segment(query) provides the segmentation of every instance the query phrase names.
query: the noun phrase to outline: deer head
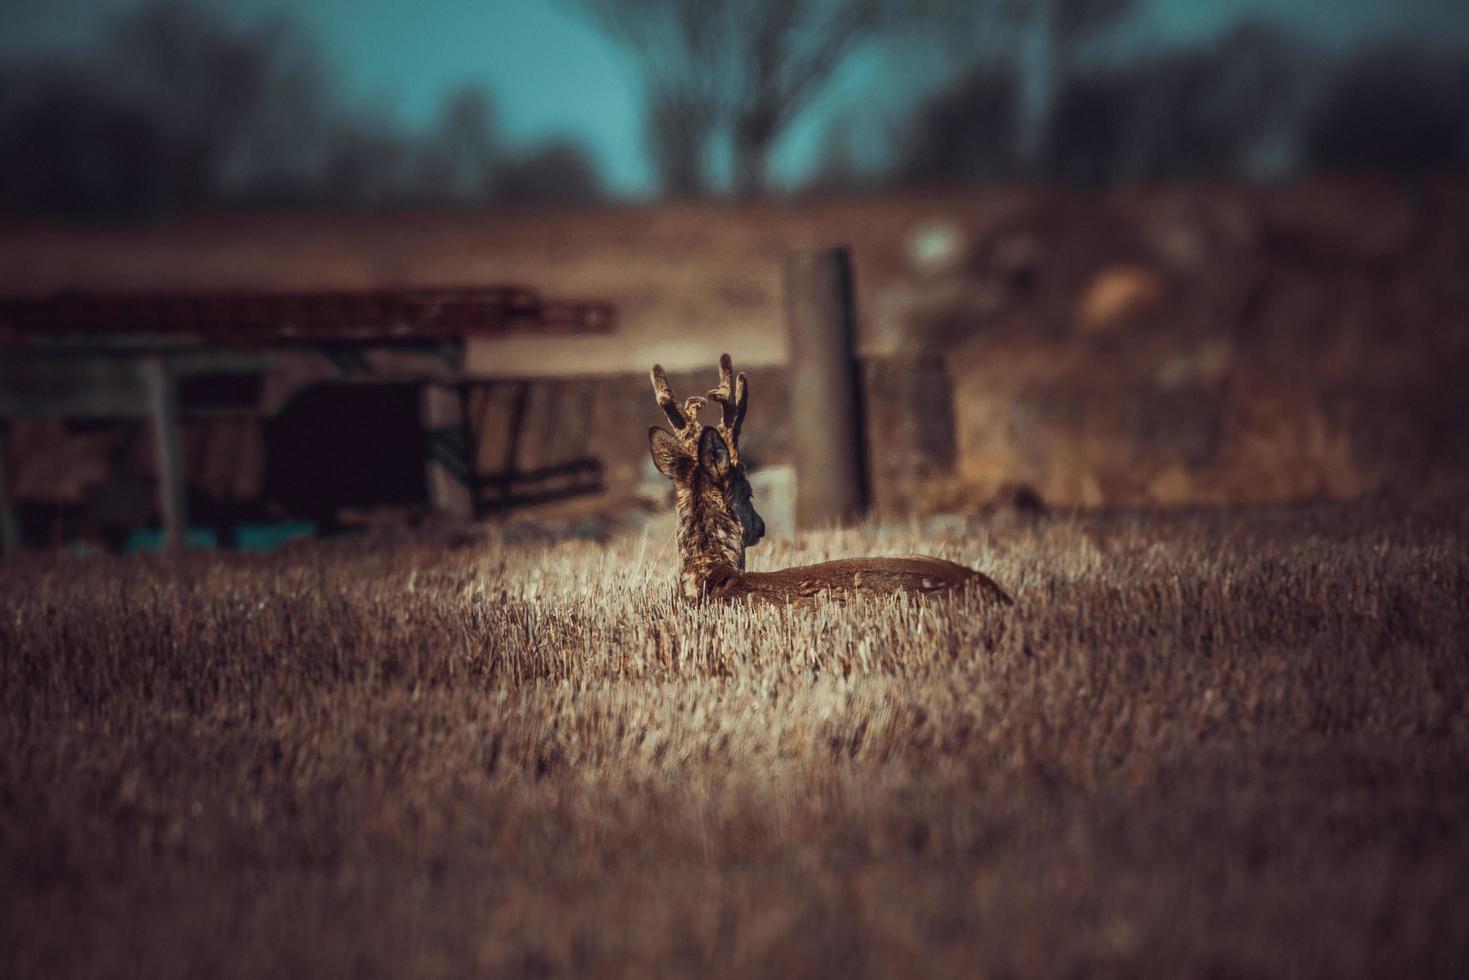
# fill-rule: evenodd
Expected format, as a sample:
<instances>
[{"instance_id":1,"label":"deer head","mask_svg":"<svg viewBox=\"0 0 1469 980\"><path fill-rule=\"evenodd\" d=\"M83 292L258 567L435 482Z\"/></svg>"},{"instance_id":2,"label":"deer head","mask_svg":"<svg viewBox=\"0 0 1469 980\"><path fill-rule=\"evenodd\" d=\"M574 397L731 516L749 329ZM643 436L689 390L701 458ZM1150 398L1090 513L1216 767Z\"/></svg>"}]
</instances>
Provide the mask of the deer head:
<instances>
[{"instance_id":1,"label":"deer head","mask_svg":"<svg viewBox=\"0 0 1469 980\"><path fill-rule=\"evenodd\" d=\"M764 522L753 506L751 489L739 452L739 436L748 403L748 387L744 373L735 376L728 353L720 358L721 382L704 397L691 396L680 406L674 397L661 366L655 365L650 373L656 399L672 426L672 432L656 425L649 429L650 450L657 469L675 482L680 518L680 545L687 565L691 560L727 564L744 569L744 549L757 543L764 536ZM721 406L721 419L716 427L702 426L698 420L698 411L710 399Z\"/></svg>"}]
</instances>

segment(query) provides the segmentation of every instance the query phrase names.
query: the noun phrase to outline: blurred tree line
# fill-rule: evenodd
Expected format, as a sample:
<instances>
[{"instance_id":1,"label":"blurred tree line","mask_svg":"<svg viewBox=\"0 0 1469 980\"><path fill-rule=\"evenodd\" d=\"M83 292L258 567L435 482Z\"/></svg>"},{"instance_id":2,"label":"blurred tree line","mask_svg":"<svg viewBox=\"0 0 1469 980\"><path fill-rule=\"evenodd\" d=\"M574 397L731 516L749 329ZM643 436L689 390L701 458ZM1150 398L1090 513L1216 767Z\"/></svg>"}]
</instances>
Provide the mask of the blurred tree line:
<instances>
[{"instance_id":1,"label":"blurred tree line","mask_svg":"<svg viewBox=\"0 0 1469 980\"><path fill-rule=\"evenodd\" d=\"M1380 170L1409 174L1465 168L1469 158L1469 66L1463 53L1405 41L1384 41L1344 54L1328 54L1266 22L1246 23L1211 41L1169 49L1120 43L1140 0L563 0L626 49L644 79L644 140L661 191L668 197L756 196L782 190L770 175L772 154L822 99L841 89L842 73L862 58L926 64L925 85L885 69L859 103L830 117L814 171L800 190L860 191L1013 179L1048 180L1084 185L1213 176L1259 179L1313 172ZM90 219L151 217L205 207L585 204L605 196L597 165L581 145L567 138L524 150L502 139L491 94L471 85L449 95L431 124L411 129L382 111L350 105L335 89L317 45L284 17L241 28L182 0L157 0L118 18L88 57L0 68L0 212Z\"/></svg>"},{"instance_id":2,"label":"blurred tree line","mask_svg":"<svg viewBox=\"0 0 1469 980\"><path fill-rule=\"evenodd\" d=\"M896 140L901 149L887 180L902 185L948 184L1027 177L1088 186L1205 177L1264 179L1311 173L1383 172L1406 175L1463 170L1469 162L1469 63L1462 54L1404 41L1379 42L1334 58L1265 23L1253 21L1205 43L1113 62L1071 65L1059 74L1052 98L1027 152L1018 69L1008 62L981 61L921 103Z\"/></svg>"},{"instance_id":3,"label":"blurred tree line","mask_svg":"<svg viewBox=\"0 0 1469 980\"><path fill-rule=\"evenodd\" d=\"M384 112L350 106L335 89L318 46L286 17L275 17L250 27L235 27L205 8L176 0L158 0L117 18L94 51L83 59L40 62L0 70L0 209L9 214L91 218L147 218L205 207L445 205L588 203L602 197L601 179L590 156L576 142L558 139L527 150L507 146L498 129L491 94L473 85L449 94L431 127L409 130Z\"/></svg>"},{"instance_id":4,"label":"blurred tree line","mask_svg":"<svg viewBox=\"0 0 1469 980\"><path fill-rule=\"evenodd\" d=\"M1410 173L1462 168L1469 159L1469 71L1463 54L1405 41L1384 42L1334 57L1264 21L1243 24L1214 41L1162 51L1152 48L1116 57L1117 40L1141 5L1135 0L567 0L628 51L642 70L647 94L644 137L662 187L669 196L699 196L719 189L720 159L729 161L728 189L738 198L769 193L771 151L854 57L879 53L959 64L944 86L904 101L905 109L878 137L877 163L864 165L854 143L872 141L869 106L835 114L807 189L848 191L1024 178L1090 185L1207 176L1259 179L1308 172L1375 170Z\"/></svg>"}]
</instances>

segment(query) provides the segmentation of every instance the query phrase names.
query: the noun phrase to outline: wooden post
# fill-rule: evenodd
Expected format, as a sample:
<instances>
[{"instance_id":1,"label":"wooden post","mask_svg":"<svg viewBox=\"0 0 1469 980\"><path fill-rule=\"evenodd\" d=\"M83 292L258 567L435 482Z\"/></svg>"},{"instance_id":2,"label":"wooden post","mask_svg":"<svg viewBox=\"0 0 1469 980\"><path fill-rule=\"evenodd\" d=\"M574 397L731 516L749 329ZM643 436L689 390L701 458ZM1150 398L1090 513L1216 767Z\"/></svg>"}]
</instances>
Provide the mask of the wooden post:
<instances>
[{"instance_id":1,"label":"wooden post","mask_svg":"<svg viewBox=\"0 0 1469 980\"><path fill-rule=\"evenodd\" d=\"M425 464L427 488L431 507L435 512L462 519L474 517L474 498L470 487L475 453L470 445L461 392L456 386L427 381L421 388L420 402L421 422L428 439L428 456Z\"/></svg>"},{"instance_id":2,"label":"wooden post","mask_svg":"<svg viewBox=\"0 0 1469 980\"><path fill-rule=\"evenodd\" d=\"M790 403L796 483L795 523L802 529L839 525L859 520L867 504L862 414L855 347L855 314L850 256L846 248L795 251L787 256L784 272L785 303L790 353Z\"/></svg>"},{"instance_id":3,"label":"wooden post","mask_svg":"<svg viewBox=\"0 0 1469 980\"><path fill-rule=\"evenodd\" d=\"M0 420L0 555L8 555L18 552L21 544L18 524L10 485L7 452L9 426Z\"/></svg>"},{"instance_id":4,"label":"wooden post","mask_svg":"<svg viewBox=\"0 0 1469 980\"><path fill-rule=\"evenodd\" d=\"M186 495L179 437L179 411L175 381L163 357L151 357L144 362L142 369L148 396L149 411L154 439L160 513L163 520L166 548L181 549L185 542L188 521Z\"/></svg>"}]
</instances>

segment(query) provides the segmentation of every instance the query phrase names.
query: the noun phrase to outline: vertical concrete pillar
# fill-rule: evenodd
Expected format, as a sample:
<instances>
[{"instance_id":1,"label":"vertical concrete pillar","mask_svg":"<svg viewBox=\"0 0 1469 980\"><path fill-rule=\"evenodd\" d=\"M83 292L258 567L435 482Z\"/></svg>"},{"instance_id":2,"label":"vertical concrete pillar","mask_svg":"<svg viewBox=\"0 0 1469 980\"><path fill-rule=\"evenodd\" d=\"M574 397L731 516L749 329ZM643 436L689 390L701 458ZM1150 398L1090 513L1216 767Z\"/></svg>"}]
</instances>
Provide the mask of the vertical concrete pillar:
<instances>
[{"instance_id":1,"label":"vertical concrete pillar","mask_svg":"<svg viewBox=\"0 0 1469 980\"><path fill-rule=\"evenodd\" d=\"M151 357L143 362L142 367L154 442L160 512L162 516L166 548L181 549L185 543L188 522L186 489L183 473L179 429L179 410L176 383L163 357Z\"/></svg>"},{"instance_id":2,"label":"vertical concrete pillar","mask_svg":"<svg viewBox=\"0 0 1469 980\"><path fill-rule=\"evenodd\" d=\"M847 524L861 518L868 501L863 443L864 431L855 347L855 309L850 255L846 248L794 251L785 259L784 288L790 359L789 367L792 444L796 475L796 524L801 529Z\"/></svg>"}]
</instances>

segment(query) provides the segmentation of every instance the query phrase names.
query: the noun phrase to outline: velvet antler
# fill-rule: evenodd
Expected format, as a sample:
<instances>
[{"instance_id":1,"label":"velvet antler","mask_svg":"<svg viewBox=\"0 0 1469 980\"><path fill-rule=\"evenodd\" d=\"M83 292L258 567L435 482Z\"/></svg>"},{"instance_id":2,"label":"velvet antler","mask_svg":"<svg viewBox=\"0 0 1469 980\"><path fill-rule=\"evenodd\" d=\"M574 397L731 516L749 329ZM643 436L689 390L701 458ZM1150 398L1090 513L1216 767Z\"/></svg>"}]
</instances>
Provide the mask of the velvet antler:
<instances>
[{"instance_id":1,"label":"velvet antler","mask_svg":"<svg viewBox=\"0 0 1469 980\"><path fill-rule=\"evenodd\" d=\"M737 376L733 370L731 356L727 352L720 357L721 380L719 385L707 393L707 398L721 406L721 420L717 428L727 445L733 463L739 464L739 452L738 441L748 405L748 388L746 376L742 371Z\"/></svg>"}]
</instances>

